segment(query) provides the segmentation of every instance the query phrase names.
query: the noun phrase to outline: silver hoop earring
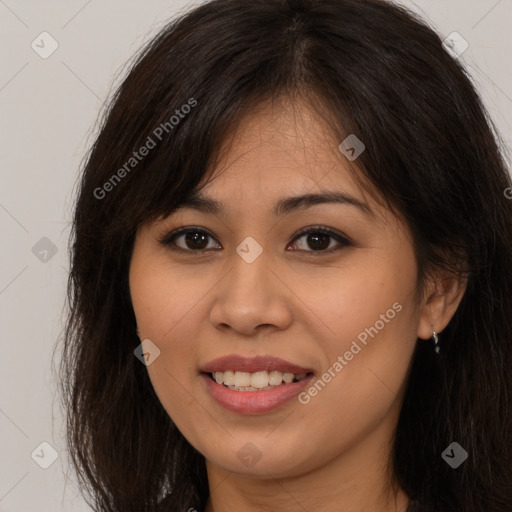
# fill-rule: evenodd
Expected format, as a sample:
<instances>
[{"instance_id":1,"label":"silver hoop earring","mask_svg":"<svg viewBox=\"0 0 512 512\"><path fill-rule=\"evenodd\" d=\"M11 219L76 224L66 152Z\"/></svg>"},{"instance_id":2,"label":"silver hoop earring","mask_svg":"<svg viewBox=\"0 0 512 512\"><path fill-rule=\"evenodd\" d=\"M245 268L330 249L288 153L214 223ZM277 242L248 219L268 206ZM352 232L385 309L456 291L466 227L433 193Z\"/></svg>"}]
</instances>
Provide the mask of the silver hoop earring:
<instances>
[{"instance_id":1,"label":"silver hoop earring","mask_svg":"<svg viewBox=\"0 0 512 512\"><path fill-rule=\"evenodd\" d=\"M439 354L440 350L440 348L438 344L439 343L439 339L437 333L434 331L432 331L432 337L434 341L434 346L435 344L434 350L436 354Z\"/></svg>"}]
</instances>

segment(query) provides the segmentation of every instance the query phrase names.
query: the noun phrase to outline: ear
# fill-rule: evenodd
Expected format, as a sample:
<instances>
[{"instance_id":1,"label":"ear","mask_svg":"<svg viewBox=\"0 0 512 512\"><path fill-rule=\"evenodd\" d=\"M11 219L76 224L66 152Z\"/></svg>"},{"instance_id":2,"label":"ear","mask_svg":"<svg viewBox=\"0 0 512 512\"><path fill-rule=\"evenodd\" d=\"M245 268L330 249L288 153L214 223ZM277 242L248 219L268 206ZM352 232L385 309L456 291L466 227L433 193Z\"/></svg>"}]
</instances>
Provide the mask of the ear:
<instances>
[{"instance_id":1,"label":"ear","mask_svg":"<svg viewBox=\"0 0 512 512\"><path fill-rule=\"evenodd\" d=\"M433 277L428 281L420 311L420 318L417 337L428 341L432 336L432 331L439 333L447 326L455 313L465 292L467 284L467 279L453 274L448 274L444 272Z\"/></svg>"}]
</instances>

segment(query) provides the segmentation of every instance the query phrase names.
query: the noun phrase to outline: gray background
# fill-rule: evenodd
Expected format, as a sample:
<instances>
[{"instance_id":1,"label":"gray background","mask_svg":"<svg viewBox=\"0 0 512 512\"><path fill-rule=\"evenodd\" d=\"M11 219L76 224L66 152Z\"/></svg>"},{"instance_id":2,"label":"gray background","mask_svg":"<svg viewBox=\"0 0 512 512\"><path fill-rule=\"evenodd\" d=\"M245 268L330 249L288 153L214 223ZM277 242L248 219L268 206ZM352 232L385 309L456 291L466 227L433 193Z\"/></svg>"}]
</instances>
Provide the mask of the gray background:
<instances>
[{"instance_id":1,"label":"gray background","mask_svg":"<svg viewBox=\"0 0 512 512\"><path fill-rule=\"evenodd\" d=\"M68 466L62 419L51 366L52 353L62 329L68 263L67 248L73 191L81 161L94 136L98 113L125 71L125 64L142 44L174 15L193 3L182 1L79 0L43 1L0 0L1 45L0 92L1 159L0 216L1 235L0 306L2 338L0 409L0 512L63 511L90 511L78 493L73 475L66 476ZM459 58L469 70L508 149L512 140L512 81L511 36L512 0L402 0L403 4L424 15L443 38L457 30L470 45ZM31 47L32 41L48 50L49 39L42 43L38 35L47 31L58 43L58 49L47 59L41 58ZM51 462L52 449L41 442L48 442L59 456L46 470L38 465Z\"/></svg>"}]
</instances>

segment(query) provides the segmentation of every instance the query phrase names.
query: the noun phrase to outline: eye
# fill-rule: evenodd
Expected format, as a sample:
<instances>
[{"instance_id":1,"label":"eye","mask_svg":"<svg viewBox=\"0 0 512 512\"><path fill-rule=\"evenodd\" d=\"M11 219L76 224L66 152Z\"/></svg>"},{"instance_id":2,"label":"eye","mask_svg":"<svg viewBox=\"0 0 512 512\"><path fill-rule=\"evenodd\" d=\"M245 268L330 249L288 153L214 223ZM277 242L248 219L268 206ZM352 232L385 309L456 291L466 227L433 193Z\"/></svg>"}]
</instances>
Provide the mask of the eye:
<instances>
[{"instance_id":1,"label":"eye","mask_svg":"<svg viewBox=\"0 0 512 512\"><path fill-rule=\"evenodd\" d=\"M296 250L309 252L330 253L340 249L345 246L350 246L352 245L349 239L342 234L329 228L322 226L313 226L304 230L293 239ZM330 243L334 241L338 243L333 245ZM312 249L308 251L307 246Z\"/></svg>"},{"instance_id":2,"label":"eye","mask_svg":"<svg viewBox=\"0 0 512 512\"><path fill-rule=\"evenodd\" d=\"M349 239L342 234L329 228L322 226L312 226L302 231L292 239L292 243L287 247L291 247L295 250L306 252L330 253L343 247L352 245ZM159 244L178 250L197 253L209 250L217 250L222 248L219 243L212 243L215 239L212 234L203 228L192 226L186 226L173 231L159 240ZM307 250L309 245L311 250ZM332 245L333 241L337 242Z\"/></svg>"},{"instance_id":3,"label":"eye","mask_svg":"<svg viewBox=\"0 0 512 512\"><path fill-rule=\"evenodd\" d=\"M177 250L181 250L191 252L197 252L201 251L221 248L219 243L216 247L212 247L208 242L208 238L214 239L214 237L207 231L202 228L191 226L180 228L170 233L158 241L160 244L166 246L172 245L176 246Z\"/></svg>"}]
</instances>

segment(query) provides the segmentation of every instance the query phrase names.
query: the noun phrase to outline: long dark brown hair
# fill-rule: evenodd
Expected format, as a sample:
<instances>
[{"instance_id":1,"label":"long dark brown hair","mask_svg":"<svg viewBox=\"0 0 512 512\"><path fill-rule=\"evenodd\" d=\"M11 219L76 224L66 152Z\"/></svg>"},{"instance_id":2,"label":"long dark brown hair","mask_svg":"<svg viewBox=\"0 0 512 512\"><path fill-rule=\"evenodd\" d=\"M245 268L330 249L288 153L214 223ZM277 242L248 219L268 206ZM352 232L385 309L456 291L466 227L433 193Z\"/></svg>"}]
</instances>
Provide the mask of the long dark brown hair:
<instances>
[{"instance_id":1,"label":"long dark brown hair","mask_svg":"<svg viewBox=\"0 0 512 512\"><path fill-rule=\"evenodd\" d=\"M426 341L418 342L394 443L393 474L404 490L426 512L510 512L512 508L512 422L511 418L512 358L512 203L505 192L511 185L497 133L464 67L443 48L441 39L427 24L401 7L379 0L211 0L171 21L139 54L106 110L99 133L83 165L74 212L68 297L70 311L64 335L60 378L70 454L87 500L96 511L134 512L203 510L209 494L204 457L187 442L164 410L153 389L145 367L133 354L139 343L128 284L128 271L136 230L144 223L173 211L214 167L219 147L244 114L262 102L284 97L292 101L305 97L324 117L339 141L348 133L354 133L367 147L357 161L358 172L411 227L421 278L440 266L468 276L467 290L455 315L441 335L442 352L438 357ZM469 459L453 470L440 455L454 440L466 450ZM153 146L142 156L141 147Z\"/></svg>"}]
</instances>

